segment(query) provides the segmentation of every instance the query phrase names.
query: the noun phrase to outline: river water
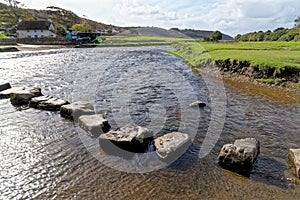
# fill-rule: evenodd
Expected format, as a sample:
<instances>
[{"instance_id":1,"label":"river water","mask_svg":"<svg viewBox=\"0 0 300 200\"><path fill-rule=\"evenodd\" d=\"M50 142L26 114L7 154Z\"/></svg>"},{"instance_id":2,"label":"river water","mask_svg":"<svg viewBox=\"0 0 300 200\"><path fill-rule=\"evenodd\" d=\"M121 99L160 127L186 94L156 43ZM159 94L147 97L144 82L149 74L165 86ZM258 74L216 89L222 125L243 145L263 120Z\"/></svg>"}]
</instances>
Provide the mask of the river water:
<instances>
[{"instance_id":1,"label":"river water","mask_svg":"<svg viewBox=\"0 0 300 200\"><path fill-rule=\"evenodd\" d=\"M22 86L41 87L44 94L67 99L71 101L84 100L94 103L96 112L104 114L114 128L130 125L141 125L150 128L158 135L178 130L190 134L194 141L185 154L170 165L164 165L155 158L152 145L142 156L135 155L130 159L125 159L103 153L96 138L90 137L72 122L61 118L58 112L52 112L29 109L14 108L8 100L0 100L0 199L300 199L300 187L288 162L288 149L300 147L300 106L296 102L282 100L287 94L276 91L281 98L277 99L258 94L259 88L245 84L231 83L217 84L210 76L196 74L178 58L164 53L168 47L126 47L120 48L70 49L29 52L0 53L0 70L1 82L9 82L14 86ZM223 145L244 137L255 137L261 141L261 153L249 178L220 168L216 162L219 150ZM208 106L203 109L192 109L187 105L195 100L208 101ZM201 149L208 137L212 144L212 148ZM207 136L213 131L212 137Z\"/></svg>"}]
</instances>

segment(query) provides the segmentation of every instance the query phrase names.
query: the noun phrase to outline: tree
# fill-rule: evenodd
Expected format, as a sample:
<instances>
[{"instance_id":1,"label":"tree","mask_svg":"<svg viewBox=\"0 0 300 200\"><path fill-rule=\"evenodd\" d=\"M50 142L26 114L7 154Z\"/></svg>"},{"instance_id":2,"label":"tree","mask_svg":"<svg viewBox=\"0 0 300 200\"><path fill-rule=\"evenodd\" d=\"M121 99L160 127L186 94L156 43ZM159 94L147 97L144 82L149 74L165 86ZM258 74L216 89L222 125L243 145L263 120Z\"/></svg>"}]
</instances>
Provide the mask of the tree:
<instances>
[{"instance_id":1,"label":"tree","mask_svg":"<svg viewBox=\"0 0 300 200\"><path fill-rule=\"evenodd\" d=\"M298 26L300 26L300 16L299 16L294 20L296 28Z\"/></svg>"},{"instance_id":2,"label":"tree","mask_svg":"<svg viewBox=\"0 0 300 200\"><path fill-rule=\"evenodd\" d=\"M263 41L265 37L265 35L263 31L260 31L258 32L256 38L257 36L256 40L259 41Z\"/></svg>"},{"instance_id":3,"label":"tree","mask_svg":"<svg viewBox=\"0 0 300 200\"><path fill-rule=\"evenodd\" d=\"M220 31L216 31L212 33L211 36L210 35L212 41L218 41L222 39L222 33Z\"/></svg>"},{"instance_id":4,"label":"tree","mask_svg":"<svg viewBox=\"0 0 300 200\"><path fill-rule=\"evenodd\" d=\"M92 30L92 28L87 24L74 24L71 28L72 31L79 32L91 32Z\"/></svg>"},{"instance_id":5,"label":"tree","mask_svg":"<svg viewBox=\"0 0 300 200\"><path fill-rule=\"evenodd\" d=\"M65 36L67 33L66 29L62 26L58 26L56 30L56 34L60 36Z\"/></svg>"}]
</instances>

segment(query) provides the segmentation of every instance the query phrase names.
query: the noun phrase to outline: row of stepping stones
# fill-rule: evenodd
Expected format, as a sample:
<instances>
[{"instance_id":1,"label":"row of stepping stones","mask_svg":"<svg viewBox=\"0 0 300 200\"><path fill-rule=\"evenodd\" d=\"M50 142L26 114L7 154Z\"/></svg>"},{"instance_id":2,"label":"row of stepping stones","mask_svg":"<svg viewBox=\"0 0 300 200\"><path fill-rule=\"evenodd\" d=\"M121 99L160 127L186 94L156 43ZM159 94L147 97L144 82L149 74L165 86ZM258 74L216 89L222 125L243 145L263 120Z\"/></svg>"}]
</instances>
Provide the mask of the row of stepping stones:
<instances>
[{"instance_id":1,"label":"row of stepping stones","mask_svg":"<svg viewBox=\"0 0 300 200\"><path fill-rule=\"evenodd\" d=\"M236 140L233 144L225 144L222 148L219 154L218 159L218 164L225 169L227 169L248 176L251 172L260 152L260 143L257 139L253 138L246 138L244 139L240 139ZM293 165L295 171L295 175L300 179L300 149L290 149L289 154L289 159Z\"/></svg>"},{"instance_id":2,"label":"row of stepping stones","mask_svg":"<svg viewBox=\"0 0 300 200\"><path fill-rule=\"evenodd\" d=\"M10 84L6 83L7 84L0 84L0 99L6 98L10 98L12 105L29 105L31 107L45 110L56 111L60 111L61 116L78 122L80 127L92 136L95 137L99 137L99 141L106 150L110 151L114 148L113 144L125 150L132 152L141 153L145 151L149 144L153 139L154 133L146 128L138 126L124 127L117 130L110 131L110 126L107 119L106 120L102 114L95 114L93 105L88 102L77 102L70 104L68 101L48 96L43 95L40 88L34 88L18 87L12 88ZM218 164L223 168L243 174L250 174L260 152L260 142L254 138L238 139L232 144L227 144L223 146L218 157ZM157 138L154 141L156 152L159 157L164 160L171 160L178 157L183 154L191 143L189 135L177 132L172 132ZM290 149L289 158L294 165L296 172L296 176L300 178L300 149ZM201 101L197 101L189 105L192 107L203 107L207 104Z\"/></svg>"},{"instance_id":3,"label":"row of stepping stones","mask_svg":"<svg viewBox=\"0 0 300 200\"><path fill-rule=\"evenodd\" d=\"M20 106L29 105L29 107L51 111L59 111L62 117L76 121L82 129L86 131L91 137L99 137L99 142L103 144L104 149L109 143L107 141L125 150L136 153L143 153L148 147L154 136L153 132L146 128L138 126L124 127L117 130L110 131L111 126L109 124L102 114L95 114L93 105L88 102L78 102L70 103L66 100L61 99L46 95L43 95L40 88L36 88L16 87L12 88L10 84L6 83L7 84L0 84L0 99L9 98L12 104L16 106ZM178 157L179 153L184 153L191 141L187 134L177 132L173 132L157 138L153 141L155 146L157 155L162 159L172 159ZM205 103L198 101L189 106L196 106L203 107ZM106 149L110 152L111 145Z\"/></svg>"}]
</instances>

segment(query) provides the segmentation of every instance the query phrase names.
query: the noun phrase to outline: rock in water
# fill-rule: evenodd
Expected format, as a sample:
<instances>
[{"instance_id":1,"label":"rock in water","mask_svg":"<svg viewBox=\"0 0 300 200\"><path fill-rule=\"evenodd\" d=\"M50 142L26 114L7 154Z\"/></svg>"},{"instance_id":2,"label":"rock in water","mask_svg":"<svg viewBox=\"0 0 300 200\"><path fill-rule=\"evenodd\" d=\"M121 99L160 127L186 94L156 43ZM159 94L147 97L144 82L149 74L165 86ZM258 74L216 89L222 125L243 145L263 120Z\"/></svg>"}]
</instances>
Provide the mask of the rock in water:
<instances>
[{"instance_id":1,"label":"rock in water","mask_svg":"<svg viewBox=\"0 0 300 200\"><path fill-rule=\"evenodd\" d=\"M191 142L189 135L183 133L177 132L172 132L157 138L154 141L154 147L155 145L157 155L161 158L168 161L174 161L178 158L183 154L184 154Z\"/></svg>"},{"instance_id":2,"label":"rock in water","mask_svg":"<svg viewBox=\"0 0 300 200\"><path fill-rule=\"evenodd\" d=\"M23 87L24 88L12 88L4 91L2 92L7 94L10 93L10 100L13 105L20 106L28 104L31 99L35 97L42 96L41 89L42 88L35 88L31 89Z\"/></svg>"},{"instance_id":3,"label":"rock in water","mask_svg":"<svg viewBox=\"0 0 300 200\"><path fill-rule=\"evenodd\" d=\"M254 164L259 154L260 149L259 142L259 141L254 138L245 138L247 139L243 139L237 140L233 143L235 144L227 144L223 146L220 153L218 157L218 164L222 167L226 169L247 175L252 171L253 167Z\"/></svg>"},{"instance_id":4,"label":"rock in water","mask_svg":"<svg viewBox=\"0 0 300 200\"><path fill-rule=\"evenodd\" d=\"M127 151L137 153L144 153L148 148L149 144L153 137L153 132L146 128L138 126L132 126L128 127L124 127L119 129L120 130L111 131L105 134L102 134L99 138L100 145L105 152L115 155L118 155L118 150L113 146L115 145L120 148ZM116 152L111 152L114 151Z\"/></svg>"},{"instance_id":5,"label":"rock in water","mask_svg":"<svg viewBox=\"0 0 300 200\"><path fill-rule=\"evenodd\" d=\"M192 103L188 106L193 107L205 107L206 105L206 103L202 101L196 101Z\"/></svg>"},{"instance_id":6,"label":"rock in water","mask_svg":"<svg viewBox=\"0 0 300 200\"><path fill-rule=\"evenodd\" d=\"M32 98L29 103L29 106L34 108L38 108L39 104L39 103L50 100L50 99L54 97L50 96L46 95L47 96L43 96Z\"/></svg>"},{"instance_id":7,"label":"rock in water","mask_svg":"<svg viewBox=\"0 0 300 200\"><path fill-rule=\"evenodd\" d=\"M109 131L110 127L110 126L107 119L104 118L102 114L96 114L92 115L83 115L79 117L79 126L86 131L93 137L98 137L102 134Z\"/></svg>"},{"instance_id":8,"label":"rock in water","mask_svg":"<svg viewBox=\"0 0 300 200\"><path fill-rule=\"evenodd\" d=\"M71 104L65 105L61 107L60 112L61 116L65 118L72 119L76 119L76 122L80 116L85 115L91 115L95 114L93 105L90 103L89 102L79 101L80 102L75 102Z\"/></svg>"},{"instance_id":9,"label":"rock in water","mask_svg":"<svg viewBox=\"0 0 300 200\"><path fill-rule=\"evenodd\" d=\"M4 83L6 84L0 84L0 91L3 91L11 88L11 85L8 83Z\"/></svg>"},{"instance_id":10,"label":"rock in water","mask_svg":"<svg viewBox=\"0 0 300 200\"><path fill-rule=\"evenodd\" d=\"M290 149L289 156L290 161L292 162L295 168L296 174L297 177L300 178L300 149Z\"/></svg>"},{"instance_id":11,"label":"rock in water","mask_svg":"<svg viewBox=\"0 0 300 200\"><path fill-rule=\"evenodd\" d=\"M53 98L53 97L47 100L48 97L45 96L44 99L47 101L40 101L37 106L37 108L44 110L51 111L59 111L61 107L62 106L68 104L69 104L69 102L65 100L57 98ZM42 100L42 99L43 98L39 99Z\"/></svg>"}]
</instances>

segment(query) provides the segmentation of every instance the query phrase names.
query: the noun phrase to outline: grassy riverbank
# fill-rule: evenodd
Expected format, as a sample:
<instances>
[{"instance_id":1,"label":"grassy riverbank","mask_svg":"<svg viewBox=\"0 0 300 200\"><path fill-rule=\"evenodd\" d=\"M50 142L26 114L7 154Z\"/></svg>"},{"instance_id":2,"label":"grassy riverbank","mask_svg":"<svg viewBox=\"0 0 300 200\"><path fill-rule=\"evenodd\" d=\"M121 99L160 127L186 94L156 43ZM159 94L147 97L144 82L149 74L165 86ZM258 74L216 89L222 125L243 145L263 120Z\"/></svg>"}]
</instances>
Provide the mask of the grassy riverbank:
<instances>
[{"instance_id":1,"label":"grassy riverbank","mask_svg":"<svg viewBox=\"0 0 300 200\"><path fill-rule=\"evenodd\" d=\"M199 42L191 42L189 43L184 43L174 44L173 46L176 50L170 53L177 55L186 59L192 66L200 65L206 62L210 58L213 60L223 60L230 59L231 61L235 60L244 61L249 61L253 65L268 66L277 67L275 68L285 67L300 68L300 42L221 42L217 43Z\"/></svg>"}]
</instances>

